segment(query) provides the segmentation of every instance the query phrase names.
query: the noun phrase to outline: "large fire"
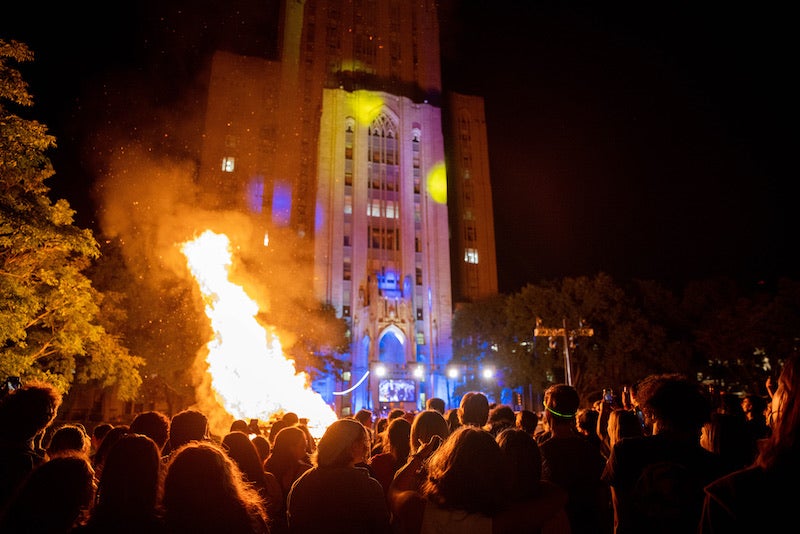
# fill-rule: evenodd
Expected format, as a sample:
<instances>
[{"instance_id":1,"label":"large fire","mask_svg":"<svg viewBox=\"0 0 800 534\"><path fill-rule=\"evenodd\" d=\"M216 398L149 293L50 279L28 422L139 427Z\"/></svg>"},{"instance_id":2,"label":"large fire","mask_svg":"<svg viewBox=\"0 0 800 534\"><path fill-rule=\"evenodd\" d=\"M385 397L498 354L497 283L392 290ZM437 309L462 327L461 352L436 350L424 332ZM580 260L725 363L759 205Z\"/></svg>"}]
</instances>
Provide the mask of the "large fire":
<instances>
[{"instance_id":1,"label":"large fire","mask_svg":"<svg viewBox=\"0 0 800 534\"><path fill-rule=\"evenodd\" d=\"M206 360L211 381L211 388L217 402L234 418L247 420L253 417L266 422L276 413L292 412L309 419L309 429L314 437L320 437L326 428L338 418L335 413L309 385L309 378L305 373L296 371L293 360L287 359L276 335L257 322L258 306L241 287L229 281L227 273L232 262L228 236L207 230L196 239L183 243L181 249L205 299L205 311L210 320L214 336L207 344L208 354Z\"/></svg>"}]
</instances>

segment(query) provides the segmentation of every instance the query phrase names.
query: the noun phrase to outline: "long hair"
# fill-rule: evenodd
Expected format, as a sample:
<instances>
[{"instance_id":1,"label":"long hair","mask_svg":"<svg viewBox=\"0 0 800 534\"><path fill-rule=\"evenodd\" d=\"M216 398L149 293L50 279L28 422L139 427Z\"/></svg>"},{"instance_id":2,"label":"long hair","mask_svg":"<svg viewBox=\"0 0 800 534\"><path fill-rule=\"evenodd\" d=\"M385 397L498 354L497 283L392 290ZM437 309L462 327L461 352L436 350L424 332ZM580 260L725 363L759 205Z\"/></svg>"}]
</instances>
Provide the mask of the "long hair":
<instances>
[{"instance_id":1,"label":"long hair","mask_svg":"<svg viewBox=\"0 0 800 534\"><path fill-rule=\"evenodd\" d=\"M248 435L240 431L229 432L222 440L222 445L225 449L228 455L233 459L248 481L256 485L260 491L265 490L265 471L257 450L255 445L250 439Z\"/></svg>"},{"instance_id":2,"label":"long hair","mask_svg":"<svg viewBox=\"0 0 800 534\"><path fill-rule=\"evenodd\" d=\"M42 464L31 471L14 496L7 504L0 519L0 532L39 532L46 533L68 532L91 505L94 495L94 472L86 455L75 453L66 453Z\"/></svg>"},{"instance_id":3,"label":"long hair","mask_svg":"<svg viewBox=\"0 0 800 534\"><path fill-rule=\"evenodd\" d=\"M542 473L542 459L539 447L532 434L521 429L508 428L503 430L497 435L496 440L508 462L508 482L507 487L510 499L517 502L534 497L540 488L540 484Z\"/></svg>"},{"instance_id":4,"label":"long hair","mask_svg":"<svg viewBox=\"0 0 800 534\"><path fill-rule=\"evenodd\" d=\"M169 531L176 533L212 532L247 533L267 531L267 516L261 497L255 489L248 485L235 462L216 444L205 441L194 441L182 446L171 455L165 476L163 502L165 522Z\"/></svg>"},{"instance_id":5,"label":"long hair","mask_svg":"<svg viewBox=\"0 0 800 534\"><path fill-rule=\"evenodd\" d=\"M787 467L796 470L800 464L797 433L800 426L800 402L797 398L800 394L800 379L799 358L797 354L792 354L784 363L772 401L771 410L772 429L769 437L764 440L755 463L763 468L772 469Z\"/></svg>"},{"instance_id":6,"label":"long hair","mask_svg":"<svg viewBox=\"0 0 800 534\"><path fill-rule=\"evenodd\" d=\"M126 519L145 519L159 516L161 472L162 464L158 444L150 437L139 434L129 434L119 438L109 451L104 463L98 487L96 503L91 515L90 523L108 521L118 521Z\"/></svg>"},{"instance_id":7,"label":"long hair","mask_svg":"<svg viewBox=\"0 0 800 534\"><path fill-rule=\"evenodd\" d=\"M297 469L298 460L294 452L297 446L302 442L305 449L307 439L305 433L298 427L291 426L282 428L277 434L271 448L270 455L264 463L265 470L274 474L279 480L287 473Z\"/></svg>"},{"instance_id":8,"label":"long hair","mask_svg":"<svg viewBox=\"0 0 800 534\"><path fill-rule=\"evenodd\" d=\"M458 510L492 516L500 510L504 502L505 460L502 451L492 435L488 431L469 425L464 425L453 432L431 456L428 462L428 479L422 484L421 491L426 498L443 508Z\"/></svg>"},{"instance_id":9,"label":"long hair","mask_svg":"<svg viewBox=\"0 0 800 534\"><path fill-rule=\"evenodd\" d=\"M411 423L403 417L392 420L390 423L385 434L383 447L385 452L391 453L400 464L400 466L404 465L410 453L410 443Z\"/></svg>"},{"instance_id":10,"label":"long hair","mask_svg":"<svg viewBox=\"0 0 800 534\"><path fill-rule=\"evenodd\" d=\"M413 454L423 445L429 442L434 435L440 436L443 441L449 436L450 430L446 420L440 412L432 409L428 409L418 413L414 418L411 426L410 437L410 450Z\"/></svg>"}]
</instances>

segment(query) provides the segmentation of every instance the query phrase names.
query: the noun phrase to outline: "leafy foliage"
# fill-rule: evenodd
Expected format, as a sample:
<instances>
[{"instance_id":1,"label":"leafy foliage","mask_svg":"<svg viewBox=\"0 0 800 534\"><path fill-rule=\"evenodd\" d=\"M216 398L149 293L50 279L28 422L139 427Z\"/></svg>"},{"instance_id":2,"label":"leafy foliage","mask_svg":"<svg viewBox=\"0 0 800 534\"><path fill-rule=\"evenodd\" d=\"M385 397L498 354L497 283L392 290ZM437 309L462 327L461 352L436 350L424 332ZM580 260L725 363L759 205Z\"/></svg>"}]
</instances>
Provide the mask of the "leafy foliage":
<instances>
[{"instance_id":1,"label":"leafy foliage","mask_svg":"<svg viewBox=\"0 0 800 534\"><path fill-rule=\"evenodd\" d=\"M74 212L64 199L51 202L45 181L55 174L46 152L57 144L44 125L18 116L9 107L32 106L33 100L20 73L10 62L32 61L33 55L24 43L0 41L0 376L16 376L45 379L66 394L73 382L84 383L92 382L102 387L116 387L119 398L128 399L134 396L141 382L137 369L144 363L142 359L131 355L118 338L107 331L97 320L103 298L83 272L99 254L98 244L90 231L73 225Z\"/></svg>"}]
</instances>

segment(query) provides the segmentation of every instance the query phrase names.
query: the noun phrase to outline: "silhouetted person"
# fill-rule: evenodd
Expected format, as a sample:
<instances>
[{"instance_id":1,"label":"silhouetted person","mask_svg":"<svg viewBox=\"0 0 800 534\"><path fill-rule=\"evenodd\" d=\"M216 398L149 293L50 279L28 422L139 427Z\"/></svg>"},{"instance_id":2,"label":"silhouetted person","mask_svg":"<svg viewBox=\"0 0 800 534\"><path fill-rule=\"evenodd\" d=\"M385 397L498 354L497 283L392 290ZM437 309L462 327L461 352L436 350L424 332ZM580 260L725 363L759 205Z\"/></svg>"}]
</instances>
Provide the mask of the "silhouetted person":
<instances>
[{"instance_id":1,"label":"silhouetted person","mask_svg":"<svg viewBox=\"0 0 800 534\"><path fill-rule=\"evenodd\" d=\"M719 456L705 449L699 443L701 426L711 418L709 400L698 384L680 375L649 375L639 383L635 397L653 434L638 438L627 438L617 442L611 450L604 474L604 480L611 485L615 516L616 533L621 534L631 532L692 532L697 528L703 503L703 487L724 473Z\"/></svg>"},{"instance_id":2,"label":"silhouetted person","mask_svg":"<svg viewBox=\"0 0 800 534\"><path fill-rule=\"evenodd\" d=\"M269 532L267 515L260 494L247 483L237 465L224 451L221 447L209 441L193 440L173 451L166 467L163 498L164 520L169 534L220 533L243 534L265 534Z\"/></svg>"},{"instance_id":3,"label":"silhouetted person","mask_svg":"<svg viewBox=\"0 0 800 534\"><path fill-rule=\"evenodd\" d=\"M766 412L768 404L766 398L759 395L750 394L741 399L742 408L745 414L745 425L751 447L752 456L754 460L758 453L758 447L759 441L768 437L770 433L770 429L767 423Z\"/></svg>"},{"instance_id":4,"label":"silhouetted person","mask_svg":"<svg viewBox=\"0 0 800 534\"><path fill-rule=\"evenodd\" d=\"M515 428L508 428L501 431L495 438L508 463L507 467L508 487L508 502L513 503L523 503L527 501L536 501L542 497L544 486L549 483L542 480L542 460L538 445L530 432ZM545 523L542 528L541 533L560 532L571 532L569 518L562 502L554 505L557 509L552 518Z\"/></svg>"},{"instance_id":5,"label":"silhouetted person","mask_svg":"<svg viewBox=\"0 0 800 534\"><path fill-rule=\"evenodd\" d=\"M459 418L459 408L451 408L446 411L444 415L451 433L453 432L462 425Z\"/></svg>"},{"instance_id":6,"label":"silhouetted person","mask_svg":"<svg viewBox=\"0 0 800 534\"><path fill-rule=\"evenodd\" d=\"M446 408L446 404L443 398L436 397L432 397L426 400L426 409L431 409L437 411L441 414L444 415Z\"/></svg>"},{"instance_id":7,"label":"silhouetted person","mask_svg":"<svg viewBox=\"0 0 800 534\"><path fill-rule=\"evenodd\" d=\"M702 446L708 450L717 454L721 458L725 472L728 473L749 466L754 459L752 443L748 434L744 415L717 412L711 414L710 420L703 425L700 442Z\"/></svg>"},{"instance_id":8,"label":"silhouetted person","mask_svg":"<svg viewBox=\"0 0 800 534\"><path fill-rule=\"evenodd\" d=\"M41 447L41 441L47 429L55 418L62 401L62 396L55 388L44 382L30 381L0 398L0 508L7 501L25 477L36 467L44 463L46 459L46 453Z\"/></svg>"},{"instance_id":9,"label":"silhouetted person","mask_svg":"<svg viewBox=\"0 0 800 534\"><path fill-rule=\"evenodd\" d=\"M277 478L281 488L284 502L288 496L289 490L296 479L312 466L306 452L306 436L298 427L286 427L280 430L275 438L270 455L264 463L264 470L271 473Z\"/></svg>"},{"instance_id":10,"label":"silhouetted person","mask_svg":"<svg viewBox=\"0 0 800 534\"><path fill-rule=\"evenodd\" d=\"M91 505L94 497L94 473L86 455L67 453L39 465L28 474L0 516L0 533L29 533L66 534L77 524L81 517Z\"/></svg>"},{"instance_id":11,"label":"silhouetted person","mask_svg":"<svg viewBox=\"0 0 800 534\"><path fill-rule=\"evenodd\" d=\"M482 428L487 424L490 409L488 399L482 392L475 391L471 391L464 394L461 400L458 414L461 425L469 425Z\"/></svg>"},{"instance_id":12,"label":"silhouetted person","mask_svg":"<svg viewBox=\"0 0 800 534\"><path fill-rule=\"evenodd\" d=\"M314 458L314 467L303 474L293 485L288 498L288 523L291 534L318 533L322 532L330 534L363 533L388 534L390 530L390 518L383 490L379 482L370 476L367 470L355 465L366 462L370 447L368 435L364 426L349 417L332 422L320 440Z\"/></svg>"},{"instance_id":13,"label":"silhouetted person","mask_svg":"<svg viewBox=\"0 0 800 534\"><path fill-rule=\"evenodd\" d=\"M251 440L256 448L262 463L268 458L271 451L271 446L268 440L265 436L261 435L256 435Z\"/></svg>"},{"instance_id":14,"label":"silhouetted person","mask_svg":"<svg viewBox=\"0 0 800 534\"><path fill-rule=\"evenodd\" d=\"M410 452L410 446L411 424L403 417L390 421L384 440L383 452L372 456L368 462L373 477L380 482L387 496L389 486L397 470L405 464Z\"/></svg>"},{"instance_id":15,"label":"silhouetted person","mask_svg":"<svg viewBox=\"0 0 800 534\"><path fill-rule=\"evenodd\" d=\"M509 497L508 463L499 445L489 432L472 425L464 425L451 434L443 443L437 436L417 451L397 474L390 487L389 500L393 518L393 531L398 534L412 534L432 532L445 534L468 533L505 533L536 532L562 509L567 500L566 492L551 484L546 485L537 499L511 502ZM417 474L425 465L427 469L427 476L421 483Z\"/></svg>"},{"instance_id":16,"label":"silhouetted person","mask_svg":"<svg viewBox=\"0 0 800 534\"><path fill-rule=\"evenodd\" d=\"M105 435L113 428L113 425L106 423L100 423L94 426L90 439L91 443L90 453L89 456L94 466L94 456L99 448Z\"/></svg>"},{"instance_id":17,"label":"silhouetted person","mask_svg":"<svg viewBox=\"0 0 800 534\"><path fill-rule=\"evenodd\" d=\"M127 434L118 439L107 455L99 482L96 502L85 525L75 530L75 534L98 534L107 533L130 534L159 534L165 532L160 512L160 489L162 464L160 450L157 444L148 436L141 434Z\"/></svg>"},{"instance_id":18,"label":"silhouetted person","mask_svg":"<svg viewBox=\"0 0 800 534\"><path fill-rule=\"evenodd\" d=\"M222 438L222 445L226 452L236 463L245 478L245 480L254 486L261 496L270 521L271 534L276 534L286 531L284 495L277 479L272 473L266 472L255 446L247 433L239 431L232 431Z\"/></svg>"},{"instance_id":19,"label":"silhouetted person","mask_svg":"<svg viewBox=\"0 0 800 534\"><path fill-rule=\"evenodd\" d=\"M514 428L516 424L516 415L510 405L499 404L492 408L488 415L487 424L487 428L490 433L496 437L499 433L501 431L507 428Z\"/></svg>"},{"instance_id":20,"label":"silhouetted person","mask_svg":"<svg viewBox=\"0 0 800 534\"><path fill-rule=\"evenodd\" d=\"M162 452L162 456L168 456L174 450L192 441L199 441L208 440L208 420L206 415L199 411L194 409L187 409L176 414L170 419L169 434L169 439L167 444Z\"/></svg>"},{"instance_id":21,"label":"silhouetted person","mask_svg":"<svg viewBox=\"0 0 800 534\"><path fill-rule=\"evenodd\" d=\"M51 459L59 455L76 453L88 456L90 452L91 441L82 425L70 424L65 424L56 429L51 436L46 449L47 457Z\"/></svg>"},{"instance_id":22,"label":"silhouetted person","mask_svg":"<svg viewBox=\"0 0 800 534\"><path fill-rule=\"evenodd\" d=\"M108 454L111 449L121 437L127 435L129 428L127 425L118 425L111 429L106 435L96 453L92 458L92 465L95 470L96 476L100 478L105 460Z\"/></svg>"},{"instance_id":23,"label":"silhouetted person","mask_svg":"<svg viewBox=\"0 0 800 534\"><path fill-rule=\"evenodd\" d=\"M609 452L616 442L629 437L640 437L644 435L643 429L637 413L631 410L619 408L614 410L610 413L607 425L607 429L609 440Z\"/></svg>"},{"instance_id":24,"label":"silhouetted person","mask_svg":"<svg viewBox=\"0 0 800 534\"><path fill-rule=\"evenodd\" d=\"M785 361L770 402L771 435L763 441L758 455L753 465L716 480L706 486L701 522L699 532L703 533L738 532L782 532L795 522L797 504L800 500L800 489L797 482L800 478L800 442L797 437L800 426L800 357L795 353L788 357Z\"/></svg>"},{"instance_id":25,"label":"silhouetted person","mask_svg":"<svg viewBox=\"0 0 800 534\"><path fill-rule=\"evenodd\" d=\"M236 419L231 423L229 431L232 432L237 431L246 433L249 433L249 427L248 422L242 419Z\"/></svg>"},{"instance_id":26,"label":"silhouetted person","mask_svg":"<svg viewBox=\"0 0 800 534\"><path fill-rule=\"evenodd\" d=\"M601 480L606 461L600 450L578 431L575 418L580 404L580 398L575 388L566 384L556 384L549 387L544 393L543 400L544 408L543 419L549 429L549 438L539 442L539 448L542 458L542 478L555 484L567 491L569 498L566 509L573 534L612 532L613 518L611 511L611 500L608 485Z\"/></svg>"},{"instance_id":27,"label":"silhouetted person","mask_svg":"<svg viewBox=\"0 0 800 534\"><path fill-rule=\"evenodd\" d=\"M538 426L539 418L537 414L530 410L523 409L516 413L515 418L515 427L528 433L532 436L534 436Z\"/></svg>"},{"instance_id":28,"label":"silhouetted person","mask_svg":"<svg viewBox=\"0 0 800 534\"><path fill-rule=\"evenodd\" d=\"M360 409L354 414L353 418L360 423L366 428L368 433L370 437L371 443L374 442L375 436L373 420L373 414L371 410L365 409Z\"/></svg>"},{"instance_id":29,"label":"silhouetted person","mask_svg":"<svg viewBox=\"0 0 800 534\"><path fill-rule=\"evenodd\" d=\"M435 410L427 409L416 414L411 425L410 436L410 454L416 453L418 449L430 441L435 436L439 436L443 441L449 436L450 432L449 426L441 413Z\"/></svg>"},{"instance_id":30,"label":"silhouetted person","mask_svg":"<svg viewBox=\"0 0 800 534\"><path fill-rule=\"evenodd\" d=\"M170 426L170 420L168 416L162 412L153 410L142 412L136 415L129 426L129 432L145 435L151 438L155 442L162 454L165 446L169 438Z\"/></svg>"}]
</instances>

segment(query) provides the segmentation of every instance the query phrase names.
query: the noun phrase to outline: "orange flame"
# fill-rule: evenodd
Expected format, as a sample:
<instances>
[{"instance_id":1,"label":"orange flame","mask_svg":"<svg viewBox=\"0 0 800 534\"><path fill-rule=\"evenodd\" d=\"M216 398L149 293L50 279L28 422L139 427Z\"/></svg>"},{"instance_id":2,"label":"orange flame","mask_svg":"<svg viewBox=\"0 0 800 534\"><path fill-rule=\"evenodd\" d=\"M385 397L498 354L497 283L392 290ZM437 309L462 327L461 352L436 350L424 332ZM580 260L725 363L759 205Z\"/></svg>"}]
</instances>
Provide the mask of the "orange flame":
<instances>
[{"instance_id":1,"label":"orange flame","mask_svg":"<svg viewBox=\"0 0 800 534\"><path fill-rule=\"evenodd\" d=\"M320 437L326 428L337 419L335 412L309 385L309 375L295 370L294 361L285 357L278 337L257 322L258 306L241 287L228 281L228 270L232 262L228 236L206 230L200 237L182 244L181 249L205 299L205 311L210 320L214 336L207 344L208 354L206 360L211 380L211 387L217 402L236 419L258 418L263 421L269 420L273 414L290 411L309 419L308 427L314 437Z\"/></svg>"}]
</instances>

